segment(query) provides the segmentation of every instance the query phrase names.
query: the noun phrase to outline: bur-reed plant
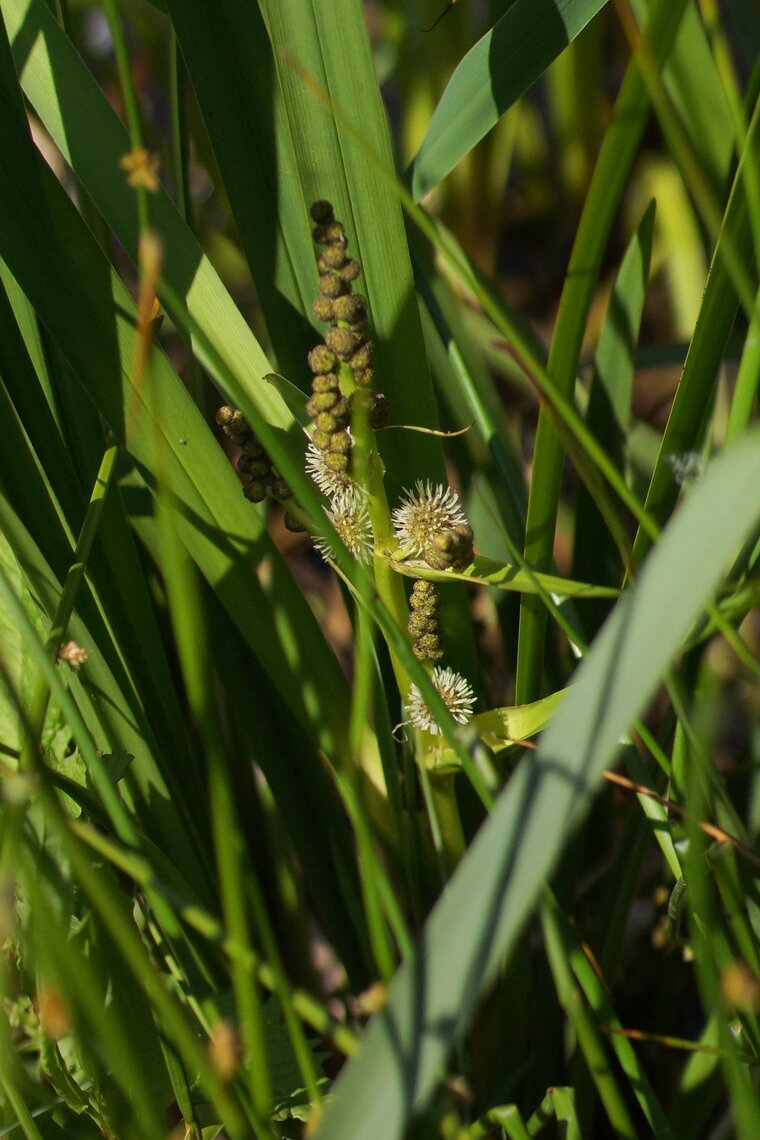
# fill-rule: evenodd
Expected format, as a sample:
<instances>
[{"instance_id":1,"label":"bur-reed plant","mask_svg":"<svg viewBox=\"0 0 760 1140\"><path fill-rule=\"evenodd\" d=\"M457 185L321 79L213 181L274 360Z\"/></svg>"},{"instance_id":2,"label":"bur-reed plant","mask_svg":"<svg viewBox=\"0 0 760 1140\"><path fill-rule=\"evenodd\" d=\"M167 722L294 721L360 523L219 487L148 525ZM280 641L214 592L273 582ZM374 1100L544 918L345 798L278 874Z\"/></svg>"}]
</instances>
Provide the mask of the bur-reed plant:
<instances>
[{"instance_id":1,"label":"bur-reed plant","mask_svg":"<svg viewBox=\"0 0 760 1140\"><path fill-rule=\"evenodd\" d=\"M760 17L741 0L520 0L482 5L460 0L444 14L431 3L294 0L129 5L0 0L0 946L0 1136L198 1140L313 1136L333 1140L415 1137L757 1137L760 974L758 944L760 439L757 435Z\"/></svg>"}]
</instances>

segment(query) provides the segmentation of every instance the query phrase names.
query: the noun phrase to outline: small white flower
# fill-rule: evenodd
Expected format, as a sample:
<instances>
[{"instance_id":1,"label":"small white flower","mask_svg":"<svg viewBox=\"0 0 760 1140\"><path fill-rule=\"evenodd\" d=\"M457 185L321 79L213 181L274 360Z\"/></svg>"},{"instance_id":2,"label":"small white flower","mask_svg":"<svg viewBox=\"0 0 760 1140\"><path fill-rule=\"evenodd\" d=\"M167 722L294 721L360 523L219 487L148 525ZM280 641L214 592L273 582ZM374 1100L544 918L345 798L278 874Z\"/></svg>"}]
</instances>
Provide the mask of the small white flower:
<instances>
[{"instance_id":1,"label":"small white flower","mask_svg":"<svg viewBox=\"0 0 760 1140\"><path fill-rule=\"evenodd\" d=\"M449 668L436 667L433 672L432 681L454 720L460 724L466 724L473 715L473 705L476 699L471 686L466 679ZM412 684L405 708L413 727L428 731L433 734L440 734L442 730L428 708L417 686Z\"/></svg>"},{"instance_id":2,"label":"small white flower","mask_svg":"<svg viewBox=\"0 0 760 1140\"><path fill-rule=\"evenodd\" d=\"M333 497L331 509L325 508L325 512L342 541L352 555L360 562L366 565L371 561L373 548L373 536L369 513L365 501L356 489L342 491ZM318 536L315 540L315 545L324 558L330 559L333 555L329 542Z\"/></svg>"},{"instance_id":3,"label":"small white flower","mask_svg":"<svg viewBox=\"0 0 760 1140\"><path fill-rule=\"evenodd\" d=\"M401 547L410 554L422 554L438 533L468 523L457 493L451 488L418 481L414 492L405 491L406 498L392 513L394 532Z\"/></svg>"},{"instance_id":4,"label":"small white flower","mask_svg":"<svg viewBox=\"0 0 760 1140\"><path fill-rule=\"evenodd\" d=\"M665 455L665 459L671 467L674 479L679 486L698 482L703 476L704 464L701 455L694 451L686 451L681 453L669 453Z\"/></svg>"},{"instance_id":5,"label":"small white flower","mask_svg":"<svg viewBox=\"0 0 760 1140\"><path fill-rule=\"evenodd\" d=\"M305 470L323 494L331 498L343 492L352 490L355 486L354 482L349 473L332 471L325 461L324 453L312 444L308 444L305 462Z\"/></svg>"}]
</instances>

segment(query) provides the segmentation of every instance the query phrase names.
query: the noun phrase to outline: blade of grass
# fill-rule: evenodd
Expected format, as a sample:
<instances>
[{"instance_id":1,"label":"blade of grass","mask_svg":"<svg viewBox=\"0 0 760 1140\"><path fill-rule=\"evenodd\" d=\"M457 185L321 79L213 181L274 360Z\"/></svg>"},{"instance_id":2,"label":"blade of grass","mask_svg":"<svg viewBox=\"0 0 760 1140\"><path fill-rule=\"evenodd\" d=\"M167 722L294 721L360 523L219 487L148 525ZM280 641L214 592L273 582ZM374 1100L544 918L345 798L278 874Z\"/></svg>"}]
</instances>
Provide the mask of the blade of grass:
<instances>
[{"instance_id":1,"label":"blade of grass","mask_svg":"<svg viewBox=\"0 0 760 1140\"><path fill-rule=\"evenodd\" d=\"M598 1035L599 1021L616 1029L621 1028L601 979L586 955L576 933L549 888L545 891L541 915L555 979L563 992L563 1004L587 1043L584 1054L602 1099L620 1111L620 1106L614 1096L614 1080ZM610 1044L655 1137L672 1140L673 1133L664 1111L630 1041L624 1035L613 1033L610 1037ZM573 990L577 984L593 1012L593 1019L579 1002L580 994Z\"/></svg>"},{"instance_id":2,"label":"blade of grass","mask_svg":"<svg viewBox=\"0 0 760 1140\"><path fill-rule=\"evenodd\" d=\"M603 143L576 234L563 290L548 363L548 375L564 397L572 395L586 320L609 231L650 109L646 88L636 65L630 64L616 102L614 116ZM533 461L535 476L531 484L526 530L525 557L536 571L547 571L552 555L563 451L545 408L539 419ZM534 599L525 598L522 603L518 647L516 701L524 704L539 697L545 634L545 610ZM669 52L686 2L664 3L660 0L649 9L648 38L657 53L656 61L661 67Z\"/></svg>"},{"instance_id":3,"label":"blade of grass","mask_svg":"<svg viewBox=\"0 0 760 1140\"><path fill-rule=\"evenodd\" d=\"M691 4L686 7L663 74L665 84L679 113L699 161L700 168L705 172L711 186L718 194L725 186L736 143L731 116L714 57L707 40L702 15L697 6ZM640 0L632 0L632 5L641 24L645 22L648 6Z\"/></svg>"},{"instance_id":4,"label":"blade of grass","mask_svg":"<svg viewBox=\"0 0 760 1140\"><path fill-rule=\"evenodd\" d=\"M649 271L655 205L651 202L626 250L611 296L607 315L597 347L586 418L589 427L621 471L624 467L625 445L630 426L635 346L637 341ZM613 544L594 501L586 488L580 487L577 494L573 558L573 575L600 583L620 581L621 575Z\"/></svg>"},{"instance_id":5,"label":"blade of grass","mask_svg":"<svg viewBox=\"0 0 760 1140\"><path fill-rule=\"evenodd\" d=\"M691 810L687 828L689 840L685 855L685 871L688 884L686 900L689 911L691 936L695 946L695 964L703 1008L714 1011L724 1079L739 1140L749 1140L760 1125L760 1112L749 1068L739 1054L739 1046L734 1032L733 1015L721 992L721 974L733 965L734 959L723 935L712 894L708 860L705 856L708 849L708 839L698 828L698 820L710 817L710 806L704 793L704 777L699 771L687 773L687 794Z\"/></svg>"},{"instance_id":6,"label":"blade of grass","mask_svg":"<svg viewBox=\"0 0 760 1140\"><path fill-rule=\"evenodd\" d=\"M219 0L214 13L214 35L209 35L208 11L202 7L169 0L166 6L224 179L225 188L280 370L303 387L307 379L306 354L316 341L311 321L311 301L315 290L312 245L299 174L282 102L277 96L274 61L265 23L256 3L241 5L234 0Z\"/></svg>"},{"instance_id":7,"label":"blade of grass","mask_svg":"<svg viewBox=\"0 0 760 1140\"><path fill-rule=\"evenodd\" d=\"M294 664L305 676L333 673L331 708L320 711L317 719L332 737L329 752L345 734L346 685L331 653L327 651L314 618L270 542L259 515L243 500L232 472L162 354L154 353L145 383L164 392L166 415L159 428L166 456L169 485L181 521L183 537L203 571L245 631L254 652L258 652L288 701L295 701L307 725L312 717L306 710L317 692L294 688L290 680ZM37 160L33 160L24 183L25 208L20 208L19 184L14 177L1 188L2 209L14 211L15 225L9 257L26 276L26 289L71 359L81 382L88 386L103 415L147 474L151 469L150 433L153 429L144 393L135 387L131 373L135 335L130 301L124 287L108 270L62 191ZM80 246L77 267L54 254L62 238L52 229L44 234L40 218L54 219L73 247ZM300 645L286 650L271 615L301 624ZM254 569L265 559L273 568L267 586L263 588ZM67 294L80 300L67 314L61 311L59 298ZM315 651L320 664L313 670L307 661ZM38 273L36 268L47 263L50 273ZM38 209L31 205L38 186ZM13 127L7 120L8 138Z\"/></svg>"},{"instance_id":8,"label":"blade of grass","mask_svg":"<svg viewBox=\"0 0 760 1140\"><path fill-rule=\"evenodd\" d=\"M153 353L146 383L163 389L167 416L160 426L170 484L184 541L271 678L304 727L318 736L330 756L341 748L347 725L348 692L343 676L326 646L312 614L271 543L256 511L241 498L238 482L161 353ZM132 385L131 370L134 353L134 319L128 294L107 268L62 190L35 156L28 138L19 134L17 117L8 111L8 140L15 138L18 165L30 161L21 197L16 173L3 187L0 200L15 218L13 228L3 227L3 235L13 242L14 274L27 277L25 288L72 359L80 381L89 386L102 413L121 433L150 483L152 426L143 393ZM288 795L311 788L310 802L321 804L320 824L340 835L345 825L333 788L321 767L309 764L300 750L290 753L291 770L299 771ZM344 843L335 848L336 859L347 864L351 850ZM353 880L353 869L346 864L339 880L344 888ZM65 295L77 301L64 312L59 299ZM80 254L74 265L67 252L77 247ZM112 300L116 292L116 331ZM49 268L39 272L40 258Z\"/></svg>"},{"instance_id":9,"label":"blade of grass","mask_svg":"<svg viewBox=\"0 0 760 1140\"><path fill-rule=\"evenodd\" d=\"M713 256L702 305L660 447L657 463L650 482L645 507L660 524L672 511L681 489L674 477L669 458L698 448L705 422L705 410L711 397L737 308L737 300L722 251L724 237L734 250L747 251L749 247L750 229L743 183L739 169L736 175L726 210L722 229ZM652 540L638 531L633 550L633 561L639 565ZM748 136L748 146L756 147L760 128L760 103L755 108Z\"/></svg>"},{"instance_id":10,"label":"blade of grass","mask_svg":"<svg viewBox=\"0 0 760 1140\"><path fill-rule=\"evenodd\" d=\"M273 44L277 73L288 118L306 202L328 197L345 225L363 272L360 289L368 298L375 353L376 387L387 395L394 421L437 427L437 417L414 292L410 260L399 200L393 189L395 178L385 114L380 98L362 8L352 0L339 0L326 6L316 0L269 0L264 4ZM418 478L442 481L444 474L439 441L420 435L401 440L396 433L385 433L380 442L387 473L388 495L391 502ZM303 72L327 94L330 106L304 92ZM369 148L388 177L379 179L375 167L366 161Z\"/></svg>"},{"instance_id":11,"label":"blade of grass","mask_svg":"<svg viewBox=\"0 0 760 1140\"><path fill-rule=\"evenodd\" d=\"M414 200L418 201L444 178L495 124L504 111L524 93L605 4L607 0L518 0L483 38L468 53L458 66L437 106L421 146L410 168L409 177Z\"/></svg>"},{"instance_id":12,"label":"blade of grass","mask_svg":"<svg viewBox=\"0 0 760 1140\"><path fill-rule=\"evenodd\" d=\"M246 902L246 877L253 873L253 867L246 866L243 835L237 814L222 730L216 705L213 681L208 676L207 663L211 657L195 570L173 529L171 509L165 510L159 490L159 526L162 533L162 563L165 567L169 601L181 665L185 676L192 716L203 741L208 767L208 790L213 840L220 885L220 896L224 922L232 937L245 949L251 938ZM262 1140L275 1134L268 1122L272 1107L272 1091L269 1062L264 1037L261 1004L254 975L235 960L232 965L232 982L243 1050L243 1072L251 1107L251 1121L254 1133Z\"/></svg>"},{"instance_id":13,"label":"blade of grass","mask_svg":"<svg viewBox=\"0 0 760 1140\"><path fill-rule=\"evenodd\" d=\"M615 598L621 593L617 587L595 586L547 574L533 573L518 568L512 565L476 555L470 566L462 571L451 570L439 571L418 560L407 560L389 559L395 570L399 573L436 582L464 581L500 589L517 591L526 594L537 594L543 591L560 597L575 598Z\"/></svg>"},{"instance_id":14,"label":"blade of grass","mask_svg":"<svg viewBox=\"0 0 760 1140\"><path fill-rule=\"evenodd\" d=\"M124 692L136 718L150 721L159 751L183 765L188 792L194 778L193 751L184 728L183 718L131 532L114 494L106 500L95 543L89 555L87 585L79 594L79 612L105 657L114 676L122 678ZM60 581L66 577L74 543L71 531L79 528L88 497L70 460L73 453L82 458L74 443L61 437L32 367L11 314L0 298L1 355L0 370L11 388L0 391L0 420L6 445L0 467L6 492L12 506L28 520L31 536ZM81 398L81 392L63 392L57 387L70 423L75 413L67 397ZM36 326L36 320L28 317L26 298L16 308L28 326ZM99 418L91 404L81 407L77 419ZM45 472L49 472L62 496L60 504ZM173 794L178 805L183 800L179 787ZM17 302L23 296L13 281ZM98 444L97 434L92 440L92 451ZM86 467L93 467L88 453ZM38 368L45 361L38 355ZM12 282L6 268L6 283Z\"/></svg>"},{"instance_id":15,"label":"blade of grass","mask_svg":"<svg viewBox=\"0 0 760 1140\"><path fill-rule=\"evenodd\" d=\"M123 177L117 174L119 159L131 148L128 134L43 0L4 0L0 7L6 22L13 57L24 91L67 161L122 245L136 263L138 227L133 193ZM206 256L161 188L150 200L150 223L160 232L164 248L164 272L203 328L210 343L237 374L246 377L246 388L271 423L287 429L293 424L292 416L274 388L262 379L272 368ZM198 351L199 360L206 366L203 351ZM15 169L16 179L21 178L21 168ZM10 89L17 89L14 75Z\"/></svg>"}]
</instances>

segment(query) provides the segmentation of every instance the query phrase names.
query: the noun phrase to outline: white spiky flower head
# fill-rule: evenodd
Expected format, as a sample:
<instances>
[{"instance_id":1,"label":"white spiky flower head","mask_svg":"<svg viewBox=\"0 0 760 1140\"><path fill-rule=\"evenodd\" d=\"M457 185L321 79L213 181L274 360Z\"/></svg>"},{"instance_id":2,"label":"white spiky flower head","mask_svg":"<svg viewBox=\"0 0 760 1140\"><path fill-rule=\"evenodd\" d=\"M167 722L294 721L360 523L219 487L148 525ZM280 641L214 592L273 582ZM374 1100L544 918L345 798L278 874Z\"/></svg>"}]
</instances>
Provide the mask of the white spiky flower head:
<instances>
[{"instance_id":1,"label":"white spiky flower head","mask_svg":"<svg viewBox=\"0 0 760 1140\"><path fill-rule=\"evenodd\" d=\"M305 463L305 470L323 494L331 498L343 492L355 490L355 484L349 473L332 470L326 462L324 453L310 443L307 448Z\"/></svg>"},{"instance_id":2,"label":"white spiky flower head","mask_svg":"<svg viewBox=\"0 0 760 1140\"><path fill-rule=\"evenodd\" d=\"M417 481L414 492L405 490L405 498L400 505L393 510L392 517L395 535L401 547L409 554L423 554L436 535L468 522L457 493L450 487Z\"/></svg>"},{"instance_id":3,"label":"white spiky flower head","mask_svg":"<svg viewBox=\"0 0 760 1140\"><path fill-rule=\"evenodd\" d=\"M330 509L325 508L325 512L342 541L352 555L360 562L366 565L371 561L373 548L373 536L369 513L363 496L355 489L340 491L333 499ZM328 542L318 536L315 540L315 546L327 560L334 555Z\"/></svg>"},{"instance_id":4,"label":"white spiky flower head","mask_svg":"<svg viewBox=\"0 0 760 1140\"><path fill-rule=\"evenodd\" d=\"M476 700L471 686L465 678L448 667L436 667L433 672L432 682L454 720L460 724L466 724L473 715L473 705ZM437 721L431 713L417 686L412 684L405 708L411 723L415 728L425 730L433 734L440 734L442 730Z\"/></svg>"}]
</instances>

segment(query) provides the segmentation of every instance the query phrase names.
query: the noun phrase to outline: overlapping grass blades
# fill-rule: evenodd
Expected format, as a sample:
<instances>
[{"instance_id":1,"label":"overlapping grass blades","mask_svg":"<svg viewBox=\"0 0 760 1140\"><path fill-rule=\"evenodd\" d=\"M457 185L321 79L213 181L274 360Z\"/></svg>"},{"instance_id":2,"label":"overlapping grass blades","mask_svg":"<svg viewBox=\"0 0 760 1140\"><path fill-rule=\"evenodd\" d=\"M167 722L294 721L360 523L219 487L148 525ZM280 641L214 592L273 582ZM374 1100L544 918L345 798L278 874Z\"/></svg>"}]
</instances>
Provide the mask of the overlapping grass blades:
<instances>
[{"instance_id":1,"label":"overlapping grass blades","mask_svg":"<svg viewBox=\"0 0 760 1140\"><path fill-rule=\"evenodd\" d=\"M454 73L436 109L418 153L410 169L412 194L418 201L444 178L462 158L470 152L511 105L534 83L550 64L604 6L608 0L518 0L484 37L467 54Z\"/></svg>"},{"instance_id":2,"label":"overlapping grass blades","mask_svg":"<svg viewBox=\"0 0 760 1140\"><path fill-rule=\"evenodd\" d=\"M717 461L664 533L636 585L619 603L574 679L571 689L541 740L538 752L522 761L429 920L411 958L400 969L390 989L388 1008L374 1018L364 1037L362 1049L341 1074L319 1135L336 1140L368 1140L380 1133L389 1140L400 1137L412 1113L424 1104L453 1044L501 960L513 946L562 847L589 806L604 767L613 761L621 740L650 697L737 548L760 521L760 437L755 433ZM737 510L728 516L722 506L730 494Z\"/></svg>"}]
</instances>

